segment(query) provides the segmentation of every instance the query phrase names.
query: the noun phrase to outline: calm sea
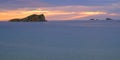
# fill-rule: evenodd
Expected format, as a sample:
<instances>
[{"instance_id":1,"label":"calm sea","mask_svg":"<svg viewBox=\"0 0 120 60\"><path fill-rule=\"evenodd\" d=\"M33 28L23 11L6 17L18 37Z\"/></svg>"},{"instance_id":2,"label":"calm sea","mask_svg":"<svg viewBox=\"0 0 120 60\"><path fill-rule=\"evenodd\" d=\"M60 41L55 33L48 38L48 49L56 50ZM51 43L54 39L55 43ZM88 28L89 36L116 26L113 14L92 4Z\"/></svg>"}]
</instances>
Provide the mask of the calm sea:
<instances>
[{"instance_id":1,"label":"calm sea","mask_svg":"<svg viewBox=\"0 0 120 60\"><path fill-rule=\"evenodd\" d=\"M84 21L75 20L71 21L57 21L39 22L0 22L0 60L120 60L120 21L118 20L104 21Z\"/></svg>"}]
</instances>

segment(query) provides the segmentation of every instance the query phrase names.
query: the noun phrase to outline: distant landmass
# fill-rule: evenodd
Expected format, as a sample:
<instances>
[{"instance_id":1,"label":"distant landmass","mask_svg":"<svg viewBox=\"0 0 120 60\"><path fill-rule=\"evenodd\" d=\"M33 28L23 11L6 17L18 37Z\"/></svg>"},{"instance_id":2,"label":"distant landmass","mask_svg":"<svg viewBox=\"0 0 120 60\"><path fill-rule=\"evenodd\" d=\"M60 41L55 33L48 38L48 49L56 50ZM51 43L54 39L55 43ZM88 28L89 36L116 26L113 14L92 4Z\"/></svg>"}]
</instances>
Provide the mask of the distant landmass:
<instances>
[{"instance_id":1,"label":"distant landmass","mask_svg":"<svg viewBox=\"0 0 120 60\"><path fill-rule=\"evenodd\" d=\"M36 15L37 14L33 14L31 15L21 19L14 19L8 20L11 22L47 22L47 20L45 18L44 14Z\"/></svg>"},{"instance_id":2,"label":"distant landmass","mask_svg":"<svg viewBox=\"0 0 120 60\"><path fill-rule=\"evenodd\" d=\"M104 19L107 20L112 20L114 19L108 18ZM98 19L89 19L92 20L100 20Z\"/></svg>"}]
</instances>

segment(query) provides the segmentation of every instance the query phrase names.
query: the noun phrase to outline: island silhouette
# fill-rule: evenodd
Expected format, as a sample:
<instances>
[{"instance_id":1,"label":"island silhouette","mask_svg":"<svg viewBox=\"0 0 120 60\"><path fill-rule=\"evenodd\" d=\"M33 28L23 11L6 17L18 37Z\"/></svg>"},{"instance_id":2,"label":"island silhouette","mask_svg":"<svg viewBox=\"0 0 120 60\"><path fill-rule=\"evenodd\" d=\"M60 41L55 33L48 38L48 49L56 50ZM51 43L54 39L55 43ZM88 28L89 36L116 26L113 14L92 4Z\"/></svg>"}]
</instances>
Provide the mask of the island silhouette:
<instances>
[{"instance_id":1,"label":"island silhouette","mask_svg":"<svg viewBox=\"0 0 120 60\"><path fill-rule=\"evenodd\" d=\"M44 14L36 15L38 14L33 14L31 15L30 15L24 18L20 19L14 19L8 20L11 22L47 22L47 20L45 18Z\"/></svg>"}]
</instances>

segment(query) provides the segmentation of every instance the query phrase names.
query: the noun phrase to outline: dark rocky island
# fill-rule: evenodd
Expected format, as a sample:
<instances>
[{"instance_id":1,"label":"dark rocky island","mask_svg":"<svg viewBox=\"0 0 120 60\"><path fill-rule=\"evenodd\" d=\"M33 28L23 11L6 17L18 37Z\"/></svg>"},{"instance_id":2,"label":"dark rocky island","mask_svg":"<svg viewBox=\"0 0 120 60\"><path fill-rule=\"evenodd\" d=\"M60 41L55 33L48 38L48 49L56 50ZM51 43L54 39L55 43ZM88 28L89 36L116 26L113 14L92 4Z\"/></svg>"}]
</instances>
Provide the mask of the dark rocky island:
<instances>
[{"instance_id":1,"label":"dark rocky island","mask_svg":"<svg viewBox=\"0 0 120 60\"><path fill-rule=\"evenodd\" d=\"M21 19L12 19L8 21L13 22L47 22L47 20L46 20L44 15L42 14L38 15L34 14L31 15Z\"/></svg>"},{"instance_id":2,"label":"dark rocky island","mask_svg":"<svg viewBox=\"0 0 120 60\"><path fill-rule=\"evenodd\" d=\"M106 18L106 20L113 20L110 18Z\"/></svg>"}]
</instances>

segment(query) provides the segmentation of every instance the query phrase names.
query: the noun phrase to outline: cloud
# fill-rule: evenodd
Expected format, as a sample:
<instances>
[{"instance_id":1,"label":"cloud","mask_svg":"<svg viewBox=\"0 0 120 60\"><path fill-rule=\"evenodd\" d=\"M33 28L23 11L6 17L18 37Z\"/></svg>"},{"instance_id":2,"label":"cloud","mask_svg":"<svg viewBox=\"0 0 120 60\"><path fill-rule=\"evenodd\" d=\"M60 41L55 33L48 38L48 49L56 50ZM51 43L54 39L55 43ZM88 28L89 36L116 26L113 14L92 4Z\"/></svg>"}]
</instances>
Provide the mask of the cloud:
<instances>
[{"instance_id":1,"label":"cloud","mask_svg":"<svg viewBox=\"0 0 120 60\"><path fill-rule=\"evenodd\" d=\"M120 6L119 8L120 4L120 1L118 0L86 0L88 1L84 0L33 0L35 1L31 0L0 0L0 20L8 20L14 18L22 18L27 16L31 14L39 14L44 13L47 19L50 20L63 20L80 19L84 19L95 18L99 18L97 17L102 18L109 17L116 18L120 17Z\"/></svg>"},{"instance_id":2,"label":"cloud","mask_svg":"<svg viewBox=\"0 0 120 60\"><path fill-rule=\"evenodd\" d=\"M6 1L2 0L4 1L0 1L0 9L13 9L26 8L30 8L43 7L44 7L48 6L46 7L51 6L53 5L46 3L48 2L44 2L36 0L32 1L34 0L4 0Z\"/></svg>"},{"instance_id":3,"label":"cloud","mask_svg":"<svg viewBox=\"0 0 120 60\"><path fill-rule=\"evenodd\" d=\"M120 2L119 0L0 0L0 9L11 9L26 8L34 8L38 7L36 8L41 7L53 7L57 6L55 7L60 6L74 6L72 5L77 6L75 5L84 6L105 6L109 5L107 6L114 4L115 6L116 2L118 5Z\"/></svg>"},{"instance_id":4,"label":"cloud","mask_svg":"<svg viewBox=\"0 0 120 60\"><path fill-rule=\"evenodd\" d=\"M42 0L43 2L47 2L51 4L53 4L58 6L62 5L66 6L64 5L78 5L91 6L95 6L108 5L112 5L110 4L120 2L119 0Z\"/></svg>"},{"instance_id":5,"label":"cloud","mask_svg":"<svg viewBox=\"0 0 120 60\"><path fill-rule=\"evenodd\" d=\"M45 15L48 21L49 20L70 20L79 19L83 19L98 18L105 18L107 17L118 18L120 17L120 13L119 15L116 11L112 11L120 8L114 6L118 6L119 4L118 5L104 6L87 6L75 5L71 6L73 5L69 6L59 6L55 7L57 6L53 7L44 7L36 8L38 7L34 8L22 8L11 10L0 10L0 20L8 20L14 18L22 18L32 14L43 14L41 13L45 14Z\"/></svg>"}]
</instances>

